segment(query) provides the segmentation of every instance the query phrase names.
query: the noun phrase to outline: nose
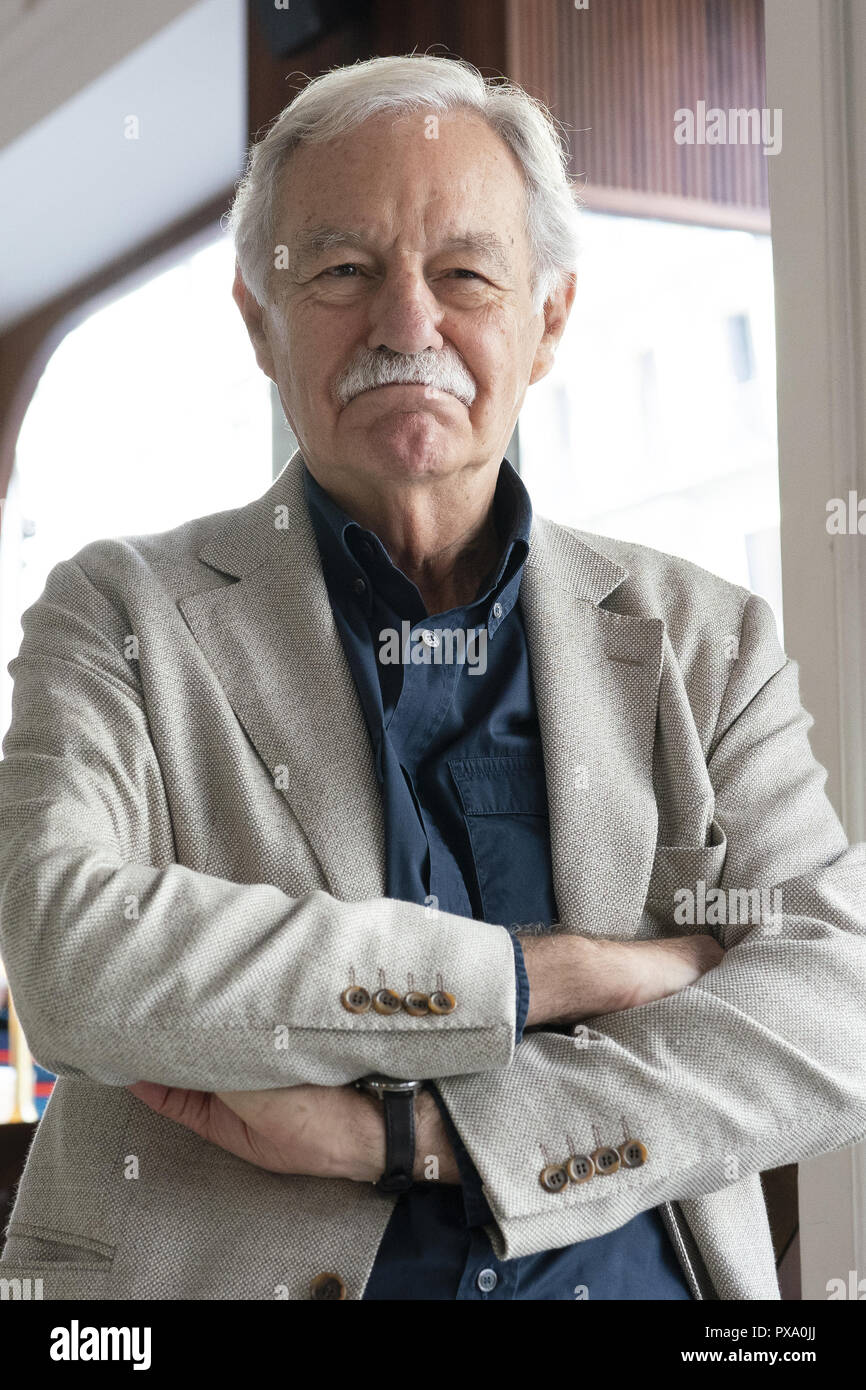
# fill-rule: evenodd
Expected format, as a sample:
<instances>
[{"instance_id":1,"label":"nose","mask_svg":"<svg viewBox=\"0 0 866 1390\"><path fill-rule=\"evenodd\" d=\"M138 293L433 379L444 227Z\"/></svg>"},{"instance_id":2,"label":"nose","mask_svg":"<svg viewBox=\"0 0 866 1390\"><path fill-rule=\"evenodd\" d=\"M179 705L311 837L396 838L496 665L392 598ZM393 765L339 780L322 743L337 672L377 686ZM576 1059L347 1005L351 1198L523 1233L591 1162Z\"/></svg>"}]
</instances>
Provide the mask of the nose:
<instances>
[{"instance_id":1,"label":"nose","mask_svg":"<svg viewBox=\"0 0 866 1390\"><path fill-rule=\"evenodd\" d=\"M412 354L443 347L444 341L437 326L442 316L442 310L421 272L405 267L400 270L388 273L371 301L370 324L367 346L372 350L384 347L401 354Z\"/></svg>"}]
</instances>

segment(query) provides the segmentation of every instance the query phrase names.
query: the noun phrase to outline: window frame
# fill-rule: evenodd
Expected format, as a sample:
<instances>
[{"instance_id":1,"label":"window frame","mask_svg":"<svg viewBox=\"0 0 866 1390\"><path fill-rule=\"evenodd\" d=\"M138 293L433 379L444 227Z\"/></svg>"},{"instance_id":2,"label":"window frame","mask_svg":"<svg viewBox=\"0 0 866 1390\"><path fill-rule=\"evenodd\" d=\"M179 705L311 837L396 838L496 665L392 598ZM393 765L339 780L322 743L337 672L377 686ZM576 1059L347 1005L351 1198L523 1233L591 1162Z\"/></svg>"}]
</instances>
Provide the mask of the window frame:
<instances>
[{"instance_id":1,"label":"window frame","mask_svg":"<svg viewBox=\"0 0 866 1390\"><path fill-rule=\"evenodd\" d=\"M866 94L866 13L850 0L765 0L768 106L784 109L787 154L770 160L769 177L777 325L777 381L782 562L787 651L799 664L803 703L816 721L810 737L815 755L828 771L827 791L852 843L866 839L866 635L866 543L857 536L831 537L826 530L826 506L831 498L866 497L866 422L862 405L866 383L866 306L860 292L866 270ZM800 1164L800 1250L803 1300L826 1300L829 1279L866 1275L866 1142Z\"/></svg>"}]
</instances>

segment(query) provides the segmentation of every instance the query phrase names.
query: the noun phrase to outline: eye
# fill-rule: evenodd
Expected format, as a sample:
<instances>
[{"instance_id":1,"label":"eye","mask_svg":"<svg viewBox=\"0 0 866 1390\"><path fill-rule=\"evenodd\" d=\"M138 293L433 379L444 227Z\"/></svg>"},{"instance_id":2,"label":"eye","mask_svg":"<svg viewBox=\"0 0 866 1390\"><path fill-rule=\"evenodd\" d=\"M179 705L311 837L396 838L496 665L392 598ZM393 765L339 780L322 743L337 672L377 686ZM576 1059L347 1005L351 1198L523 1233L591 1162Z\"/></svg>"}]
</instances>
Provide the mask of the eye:
<instances>
[{"instance_id":1,"label":"eye","mask_svg":"<svg viewBox=\"0 0 866 1390\"><path fill-rule=\"evenodd\" d=\"M336 278L354 278L354 274L344 274L344 272L360 272L360 267L355 263L343 263L335 266L327 268L321 273L327 276L332 276Z\"/></svg>"},{"instance_id":2,"label":"eye","mask_svg":"<svg viewBox=\"0 0 866 1390\"><path fill-rule=\"evenodd\" d=\"M467 268L458 267L454 269L451 273L460 277L470 277L479 280L483 278L477 273Z\"/></svg>"}]
</instances>

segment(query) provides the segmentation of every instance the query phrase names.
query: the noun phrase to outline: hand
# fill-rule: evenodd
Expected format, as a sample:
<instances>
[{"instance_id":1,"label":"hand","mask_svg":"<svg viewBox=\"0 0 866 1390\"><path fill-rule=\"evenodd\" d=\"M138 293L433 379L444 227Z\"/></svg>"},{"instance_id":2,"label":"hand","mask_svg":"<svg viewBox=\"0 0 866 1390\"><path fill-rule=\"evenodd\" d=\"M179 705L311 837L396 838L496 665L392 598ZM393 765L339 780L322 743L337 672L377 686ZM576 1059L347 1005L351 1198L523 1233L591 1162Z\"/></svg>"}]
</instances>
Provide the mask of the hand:
<instances>
[{"instance_id":1,"label":"hand","mask_svg":"<svg viewBox=\"0 0 866 1390\"><path fill-rule=\"evenodd\" d=\"M449 1184L459 1184L461 1180L456 1158L437 1104L430 1092L423 1090L416 1095L415 1108L416 1145L413 1175L415 1182L436 1180ZM429 1164L431 1159L437 1160L435 1165ZM429 1172L432 1166L434 1176Z\"/></svg>"},{"instance_id":2,"label":"hand","mask_svg":"<svg viewBox=\"0 0 866 1390\"><path fill-rule=\"evenodd\" d=\"M626 942L558 933L543 937L520 937L530 985L530 1005L526 1027L545 1025L572 1025L584 1019L640 1005L670 995L693 983L724 958L724 951L709 934Z\"/></svg>"},{"instance_id":3,"label":"hand","mask_svg":"<svg viewBox=\"0 0 866 1390\"><path fill-rule=\"evenodd\" d=\"M353 1086L327 1087L306 1085L284 1088L214 1094L140 1081L128 1089L159 1114L194 1131L198 1136L257 1166L276 1173L372 1180L380 1175L385 1161L384 1129L381 1118Z\"/></svg>"},{"instance_id":4,"label":"hand","mask_svg":"<svg viewBox=\"0 0 866 1390\"><path fill-rule=\"evenodd\" d=\"M127 1089L157 1113L192 1130L200 1137L257 1166L276 1173L344 1178L355 1181L376 1182L385 1168L385 1134L381 1102L351 1086L328 1087L308 1085L264 1090L208 1093L138 1081ZM426 1178L426 1159L433 1154L438 1160L440 1181L459 1182L457 1164L437 1107L430 1093L421 1092L416 1101L416 1181Z\"/></svg>"}]
</instances>

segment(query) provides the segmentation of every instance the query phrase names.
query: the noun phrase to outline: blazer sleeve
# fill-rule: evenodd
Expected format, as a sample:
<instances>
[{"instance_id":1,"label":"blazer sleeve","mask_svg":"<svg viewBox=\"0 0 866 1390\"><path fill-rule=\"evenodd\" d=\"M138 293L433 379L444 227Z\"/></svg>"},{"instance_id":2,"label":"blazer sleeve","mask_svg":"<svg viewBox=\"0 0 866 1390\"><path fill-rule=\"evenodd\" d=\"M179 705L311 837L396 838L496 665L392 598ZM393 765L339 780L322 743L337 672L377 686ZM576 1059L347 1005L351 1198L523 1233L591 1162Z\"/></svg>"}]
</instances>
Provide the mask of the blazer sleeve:
<instances>
[{"instance_id":1,"label":"blazer sleeve","mask_svg":"<svg viewBox=\"0 0 866 1390\"><path fill-rule=\"evenodd\" d=\"M715 1192L748 1175L843 1147L866 1137L866 845L850 847L824 790L826 774L813 757L806 734L813 720L800 705L797 667L779 647L772 611L755 595L745 605L738 658L733 664L706 761L715 795L715 822L728 841L721 888L779 890L763 899L775 909L752 925L691 927L696 932L714 931L727 951L722 962L691 987L649 1004L592 1018L571 1032L540 1030L525 1034L509 1068L484 1077L442 1077L436 1083L462 1141L479 1171L496 1225L490 1230L496 1253L505 1260L604 1234L647 1208ZM543 1164L631 1138L643 1141L649 1156L644 1164L548 1193L539 1181ZM662 935L681 934L672 917Z\"/></svg>"},{"instance_id":2,"label":"blazer sleeve","mask_svg":"<svg viewBox=\"0 0 866 1390\"><path fill-rule=\"evenodd\" d=\"M319 889L294 898L268 883L239 884L176 863L170 810L136 661L127 660L128 622L73 558L53 568L41 598L24 613L21 650L8 668L14 679L12 718L0 763L0 949L28 1043L39 1063L57 1074L124 1086L140 1079L201 1090L253 1089L307 1083L337 1086L375 1070L409 1078L507 1067L515 1048L516 1006L515 955L506 929L440 912L435 935L423 906L384 899L346 903ZM433 980L444 968L459 1005L451 1014L420 1016L347 1011L341 1001L348 961L356 963L358 983L376 981L378 966L387 965L391 979Z\"/></svg>"}]
</instances>

